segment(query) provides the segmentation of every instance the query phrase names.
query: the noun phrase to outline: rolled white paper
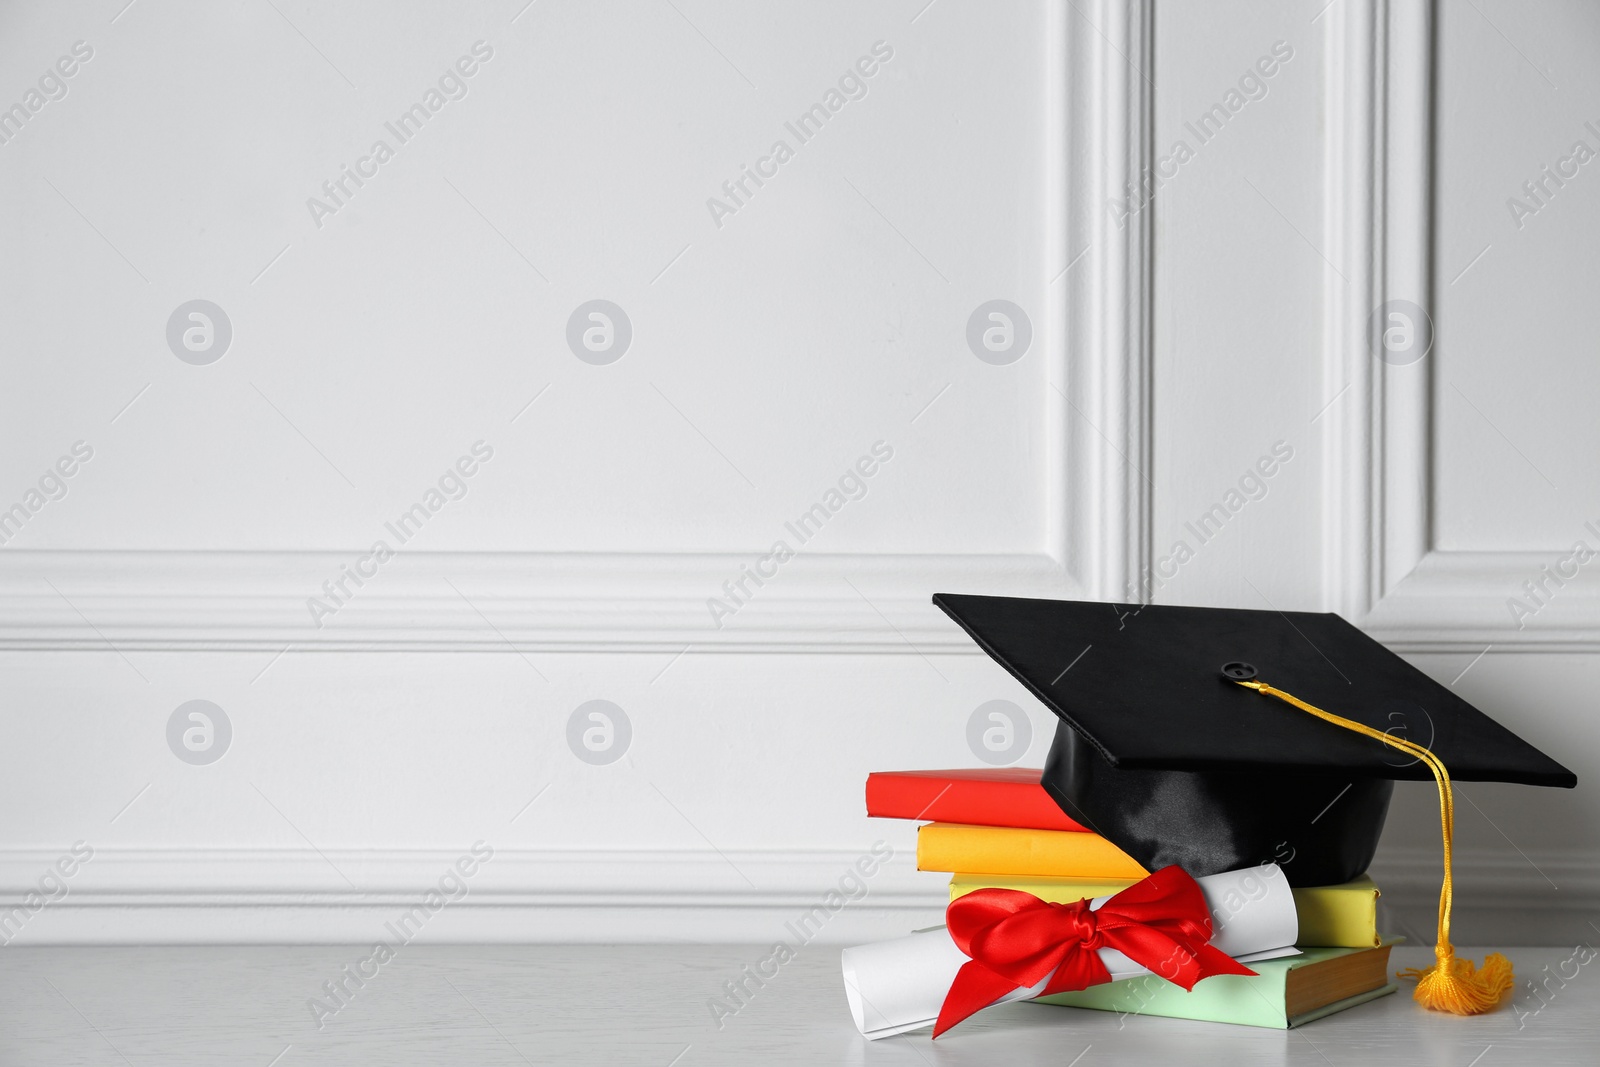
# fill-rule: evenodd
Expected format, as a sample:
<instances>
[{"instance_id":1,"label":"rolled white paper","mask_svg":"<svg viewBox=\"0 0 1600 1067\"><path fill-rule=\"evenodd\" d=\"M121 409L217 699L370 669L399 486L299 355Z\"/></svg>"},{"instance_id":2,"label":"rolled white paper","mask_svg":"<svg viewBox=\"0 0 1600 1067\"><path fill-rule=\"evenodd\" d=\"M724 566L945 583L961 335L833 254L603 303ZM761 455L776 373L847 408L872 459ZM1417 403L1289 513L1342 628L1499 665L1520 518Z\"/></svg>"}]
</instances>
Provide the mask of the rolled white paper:
<instances>
[{"instance_id":1,"label":"rolled white paper","mask_svg":"<svg viewBox=\"0 0 1600 1067\"><path fill-rule=\"evenodd\" d=\"M898 939L844 949L841 960L847 996L856 1027L871 1040L933 1025L958 971L968 960L942 927ZM1213 920L1213 946L1242 963L1297 954L1294 945L1298 935L1298 919L1291 888L1275 863L1198 878ZM1097 950L1113 981L1151 973L1119 951L1105 947ZM1016 989L993 1003L1030 999L1044 993L1049 976L1032 987ZM1097 911L1110 897L1096 897L1090 907Z\"/></svg>"}]
</instances>

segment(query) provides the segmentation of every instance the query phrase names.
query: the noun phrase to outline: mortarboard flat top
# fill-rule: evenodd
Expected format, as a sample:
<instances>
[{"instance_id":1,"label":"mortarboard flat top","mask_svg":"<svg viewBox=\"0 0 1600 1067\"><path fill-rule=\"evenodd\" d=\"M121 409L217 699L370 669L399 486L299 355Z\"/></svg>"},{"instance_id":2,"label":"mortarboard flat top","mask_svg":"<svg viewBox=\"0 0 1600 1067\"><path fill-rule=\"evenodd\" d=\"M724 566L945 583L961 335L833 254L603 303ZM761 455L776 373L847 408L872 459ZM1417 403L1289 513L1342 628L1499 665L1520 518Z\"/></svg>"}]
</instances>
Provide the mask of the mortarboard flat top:
<instances>
[{"instance_id":1,"label":"mortarboard flat top","mask_svg":"<svg viewBox=\"0 0 1600 1067\"><path fill-rule=\"evenodd\" d=\"M1426 766L1372 739L1340 729L1227 680L1221 670L1231 662L1252 665L1258 679L1319 707L1430 748L1455 779L1573 787L1574 774L1335 614L1099 603L935 593L933 601L1115 768L1234 772L1285 771L1324 772L1350 778L1431 780Z\"/></svg>"}]
</instances>

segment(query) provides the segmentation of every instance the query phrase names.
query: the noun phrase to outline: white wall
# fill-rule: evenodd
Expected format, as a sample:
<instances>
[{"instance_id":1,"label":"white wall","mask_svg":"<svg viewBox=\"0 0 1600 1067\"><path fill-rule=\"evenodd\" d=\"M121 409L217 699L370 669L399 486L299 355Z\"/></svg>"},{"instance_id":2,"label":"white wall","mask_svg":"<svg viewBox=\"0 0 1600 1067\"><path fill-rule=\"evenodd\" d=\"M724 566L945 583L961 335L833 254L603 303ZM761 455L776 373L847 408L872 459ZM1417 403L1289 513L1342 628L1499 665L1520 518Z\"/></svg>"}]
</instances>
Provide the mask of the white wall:
<instances>
[{"instance_id":1,"label":"white wall","mask_svg":"<svg viewBox=\"0 0 1600 1067\"><path fill-rule=\"evenodd\" d=\"M1 150L6 388L0 398L0 507L16 502L79 439L95 452L0 550L0 642L14 761L0 788L0 886L17 897L79 839L96 853L15 941L365 939L478 839L496 848L465 901L430 922L427 938L771 938L881 837L901 855L825 932L835 941L917 925L939 911L940 879L909 870L910 828L864 819L860 785L869 769L970 764L967 718L992 698L1028 708L1033 738L1018 762L1042 763L1052 723L926 604L934 589L1118 598L1276 441L1295 450L1268 490L1154 591L1160 601L1342 610L1409 654L1464 693L1589 778L1585 693L1595 672L1594 595L1572 584L1517 631L1503 602L1600 514L1585 483L1582 175L1517 232L1499 201L1581 131L1587 16L1555 5L1520 19L1483 4L1528 59L1468 8L1440 17L1433 83L1425 8L1403 4L1377 34L1370 4L1241 4L559 4L375 5L10 5L0 15L0 104L22 96L79 39L94 53ZM1466 789L1461 937L1575 939L1597 893L1594 804L1575 794L1479 786ZM336 213L316 219L306 203L479 40L494 54ZM1141 210L1120 218L1110 199L1281 41L1293 53ZM1398 922L1425 928L1434 843L1422 789L1403 790L1379 864ZM1420 364L1384 369L1365 347L1370 308L1400 296L1433 309L1438 342ZM175 307L198 297L224 308L234 335L222 359L197 367L175 357L164 332ZM633 338L620 360L595 366L568 349L568 317L597 297L625 308ZM993 298L1023 307L1034 339L1014 363L984 363L967 346L968 317ZM224 708L233 734L222 759L193 766L169 749L168 719L193 698ZM569 718L592 699L623 708L632 738L616 763L587 764L569 746ZM481 439L494 452L404 547L385 529ZM893 53L807 144L784 129L880 41ZM877 441L893 451L805 546L784 525L821 500ZM706 200L783 137L795 154L734 213L715 220ZM306 603L381 538L397 553L318 627ZM782 539L797 553L738 610L715 621L707 602ZM1542 308L1518 344L1501 286ZM1372 94L1386 57L1396 65L1390 94Z\"/></svg>"},{"instance_id":2,"label":"white wall","mask_svg":"<svg viewBox=\"0 0 1600 1067\"><path fill-rule=\"evenodd\" d=\"M1595 586L1586 570L1518 628L1507 601L1581 539L1600 550L1600 536L1582 528L1598 507L1589 410L1596 395L1585 287L1596 266L1581 176L1518 232L1504 200L1581 136L1592 87L1593 12L1583 4L1438 4L1375 4L1157 5L1157 147L1167 144L1278 39L1291 43L1296 57L1159 193L1156 215L1155 547L1159 555L1277 439L1293 444L1296 458L1163 588L1157 598L1260 608L1327 607L1349 616L1577 772L1576 792L1476 784L1460 787L1456 941L1587 940L1596 907L1599 809L1591 795L1600 744L1590 709L1600 668ZM1393 926L1431 940L1439 845L1432 786L1402 785L1373 874L1384 884ZM1425 359L1392 366L1374 358L1366 333L1372 311L1392 299L1430 308L1436 339ZM1537 236L1532 231L1560 209L1568 214Z\"/></svg>"}]
</instances>

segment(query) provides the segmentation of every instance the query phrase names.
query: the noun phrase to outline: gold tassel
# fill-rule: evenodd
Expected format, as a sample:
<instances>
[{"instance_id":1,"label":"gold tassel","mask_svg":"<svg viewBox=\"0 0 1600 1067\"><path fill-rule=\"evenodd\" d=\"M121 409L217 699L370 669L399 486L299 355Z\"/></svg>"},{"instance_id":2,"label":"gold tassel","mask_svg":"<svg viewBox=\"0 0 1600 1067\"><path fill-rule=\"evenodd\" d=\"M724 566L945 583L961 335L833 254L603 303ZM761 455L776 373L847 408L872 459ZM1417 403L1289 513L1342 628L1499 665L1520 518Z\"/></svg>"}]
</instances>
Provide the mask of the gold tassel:
<instances>
[{"instance_id":1,"label":"gold tassel","mask_svg":"<svg viewBox=\"0 0 1600 1067\"><path fill-rule=\"evenodd\" d=\"M1436 961L1431 967L1401 971L1400 976L1417 980L1414 999L1426 1008L1462 1015L1481 1014L1495 1009L1514 984L1513 964L1500 953L1489 953L1480 970L1472 961L1457 958L1450 942L1450 915L1453 898L1452 858L1453 844L1453 793L1448 773L1441 761L1424 746L1388 734L1352 720L1321 710L1261 681L1242 681L1235 683L1283 701L1321 719L1372 738L1416 757L1427 765L1436 780L1440 801L1443 848L1443 882L1439 905Z\"/></svg>"},{"instance_id":2,"label":"gold tassel","mask_svg":"<svg viewBox=\"0 0 1600 1067\"><path fill-rule=\"evenodd\" d=\"M1514 983L1513 965L1503 954L1491 952L1487 955L1482 970L1478 970L1472 961L1455 958L1451 946L1445 942L1436 949L1437 963L1425 969L1410 968L1400 972L1401 976L1418 980L1413 999L1427 1008L1463 1015L1481 1014L1495 1009Z\"/></svg>"}]
</instances>

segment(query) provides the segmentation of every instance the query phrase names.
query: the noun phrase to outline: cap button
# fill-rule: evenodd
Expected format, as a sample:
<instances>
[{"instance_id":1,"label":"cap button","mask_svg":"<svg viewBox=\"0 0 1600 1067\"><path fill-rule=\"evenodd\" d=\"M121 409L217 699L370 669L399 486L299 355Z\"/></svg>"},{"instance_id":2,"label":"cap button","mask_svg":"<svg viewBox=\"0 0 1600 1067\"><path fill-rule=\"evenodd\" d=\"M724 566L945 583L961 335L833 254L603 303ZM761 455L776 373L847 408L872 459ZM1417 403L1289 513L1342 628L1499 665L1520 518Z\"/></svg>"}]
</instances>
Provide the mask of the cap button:
<instances>
[{"instance_id":1,"label":"cap button","mask_svg":"<svg viewBox=\"0 0 1600 1067\"><path fill-rule=\"evenodd\" d=\"M1236 682L1247 681L1255 678L1257 674L1256 668L1250 663L1239 661L1233 661L1221 666L1221 673L1225 679Z\"/></svg>"}]
</instances>

